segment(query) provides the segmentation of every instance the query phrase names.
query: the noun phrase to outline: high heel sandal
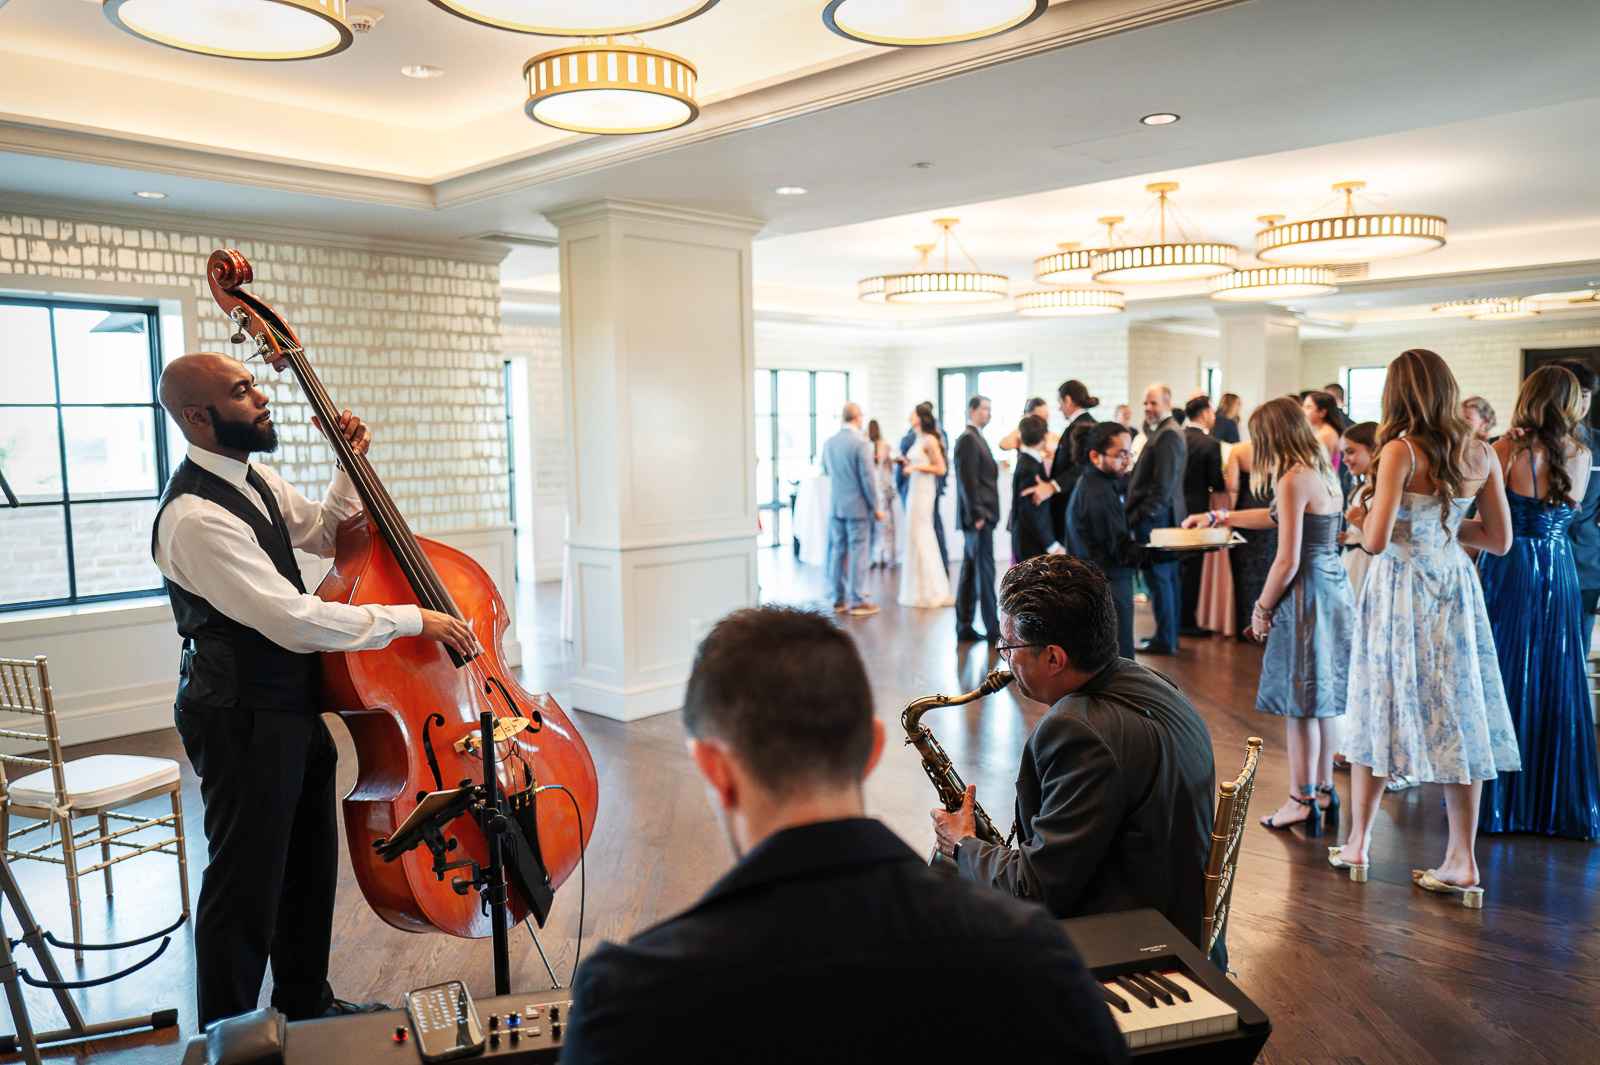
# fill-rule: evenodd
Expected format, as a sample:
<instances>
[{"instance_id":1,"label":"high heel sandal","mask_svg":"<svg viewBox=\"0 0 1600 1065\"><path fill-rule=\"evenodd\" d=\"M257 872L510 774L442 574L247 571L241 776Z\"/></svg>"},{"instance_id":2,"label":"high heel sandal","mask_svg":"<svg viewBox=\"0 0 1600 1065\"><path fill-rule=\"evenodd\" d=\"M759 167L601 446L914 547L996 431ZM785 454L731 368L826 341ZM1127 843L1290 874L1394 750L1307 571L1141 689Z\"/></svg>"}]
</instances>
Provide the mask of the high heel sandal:
<instances>
[{"instance_id":1,"label":"high heel sandal","mask_svg":"<svg viewBox=\"0 0 1600 1065\"><path fill-rule=\"evenodd\" d=\"M1426 870L1412 870L1413 879L1417 886L1430 892L1442 894L1460 894L1462 907L1481 910L1484 900L1484 889L1480 886L1462 886L1440 880L1433 869Z\"/></svg>"},{"instance_id":2,"label":"high heel sandal","mask_svg":"<svg viewBox=\"0 0 1600 1065\"><path fill-rule=\"evenodd\" d=\"M1261 825L1273 830L1286 831L1298 826L1303 828L1307 837L1320 837L1322 827L1322 816L1314 797L1307 798L1291 795L1292 800L1303 807L1309 808L1308 816L1304 819L1283 823L1276 823L1271 815L1262 819Z\"/></svg>"},{"instance_id":3,"label":"high heel sandal","mask_svg":"<svg viewBox=\"0 0 1600 1065\"><path fill-rule=\"evenodd\" d=\"M1369 863L1358 864L1345 861L1341 856L1344 847L1328 847L1328 861L1333 868L1348 870L1350 881L1358 883L1364 883L1368 881Z\"/></svg>"},{"instance_id":4,"label":"high heel sandal","mask_svg":"<svg viewBox=\"0 0 1600 1065\"><path fill-rule=\"evenodd\" d=\"M1339 825L1341 800L1334 785L1320 785L1317 790L1319 794L1326 794L1329 798L1329 804L1322 810L1323 820L1326 827L1337 829Z\"/></svg>"}]
</instances>

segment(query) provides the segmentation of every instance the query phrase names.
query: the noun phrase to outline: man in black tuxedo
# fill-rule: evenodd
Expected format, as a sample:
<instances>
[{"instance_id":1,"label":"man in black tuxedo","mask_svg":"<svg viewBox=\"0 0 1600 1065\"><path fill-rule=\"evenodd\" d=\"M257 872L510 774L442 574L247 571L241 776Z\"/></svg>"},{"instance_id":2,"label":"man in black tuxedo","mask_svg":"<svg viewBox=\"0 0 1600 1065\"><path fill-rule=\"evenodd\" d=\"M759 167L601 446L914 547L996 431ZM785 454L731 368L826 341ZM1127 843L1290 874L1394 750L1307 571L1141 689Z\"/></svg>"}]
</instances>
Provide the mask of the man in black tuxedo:
<instances>
[{"instance_id":1,"label":"man in black tuxedo","mask_svg":"<svg viewBox=\"0 0 1600 1065\"><path fill-rule=\"evenodd\" d=\"M1125 498L1127 521L1140 543L1148 543L1151 529L1178 526L1186 515L1182 480L1187 461L1187 447L1172 410L1171 390L1164 384L1154 383L1144 392L1144 408L1147 439L1130 476ZM1181 588L1178 561L1164 552L1148 562L1145 570L1149 587L1150 603L1156 626L1154 635L1138 646L1145 654L1177 654L1181 607Z\"/></svg>"},{"instance_id":2,"label":"man in black tuxedo","mask_svg":"<svg viewBox=\"0 0 1600 1065\"><path fill-rule=\"evenodd\" d=\"M1065 516L1072 488L1088 467L1087 446L1088 435L1097 423L1089 411L1100 403L1098 397L1091 396L1083 382L1071 378L1058 388L1059 407L1067 423L1058 443L1047 477L1027 486L1029 498L1039 503L1049 499L1055 540L1065 543Z\"/></svg>"},{"instance_id":3,"label":"man in black tuxedo","mask_svg":"<svg viewBox=\"0 0 1600 1065\"><path fill-rule=\"evenodd\" d=\"M738 861L691 909L620 944L603 944L579 966L561 1061L566 1065L682 1060L717 1063L992 1061L999 1039L1009 1063L1124 1062L1127 1052L1098 988L1048 912L933 869L881 823L865 816L862 786L884 747L883 722L874 715L870 683L850 636L822 616L787 607L740 610L719 622L701 646L686 692L684 719L691 754ZM988 1024L907 1022L948 1001L955 985L966 1016L1020 1019L1017 1027L1001 1033ZM694 1032L683 1028L686 1007L706 1013L708 1023Z\"/></svg>"},{"instance_id":4,"label":"man in black tuxedo","mask_svg":"<svg viewBox=\"0 0 1600 1065\"><path fill-rule=\"evenodd\" d=\"M991 419L991 401L985 396L973 395L967 405L968 424L954 444L959 524L964 534L963 552L956 597L956 620L958 640L971 641L982 638L994 643L999 639L995 592L994 530L999 518L998 487L998 465L981 430ZM975 606L980 607L986 630L981 638L973 628Z\"/></svg>"},{"instance_id":5,"label":"man in black tuxedo","mask_svg":"<svg viewBox=\"0 0 1600 1065\"><path fill-rule=\"evenodd\" d=\"M1162 913L1188 938L1201 945L1205 870L1213 824L1214 768L1209 730L1192 704L1166 676L1117 655L1116 613L1106 579L1093 564L1071 556L1045 554L1009 569L1000 596L1002 650L1022 695L1050 706L1027 740L1017 780L1015 848L976 839L972 787L958 812L932 811L939 849L957 859L960 876L1042 904L1060 918L1148 907Z\"/></svg>"},{"instance_id":6,"label":"man in black tuxedo","mask_svg":"<svg viewBox=\"0 0 1600 1065\"><path fill-rule=\"evenodd\" d=\"M1052 552L1061 553L1064 549L1054 530L1048 503L1037 503L1022 490L1047 476L1042 456L1038 449L1047 432L1046 422L1038 416L1031 415L1023 418L1019 426L1019 448L1013 475L1010 523L1013 561L1019 562L1037 555Z\"/></svg>"},{"instance_id":7,"label":"man in black tuxedo","mask_svg":"<svg viewBox=\"0 0 1600 1065\"><path fill-rule=\"evenodd\" d=\"M1221 443L1209 434L1217 421L1209 397L1202 393L1189 400L1185 407L1186 421L1184 432L1187 454L1183 483L1184 502L1188 513L1202 513L1211 509L1211 493L1225 491ZM1209 634L1198 625L1197 614L1205 554L1191 551L1180 560L1182 600L1180 620L1180 635L1203 636Z\"/></svg>"}]
</instances>

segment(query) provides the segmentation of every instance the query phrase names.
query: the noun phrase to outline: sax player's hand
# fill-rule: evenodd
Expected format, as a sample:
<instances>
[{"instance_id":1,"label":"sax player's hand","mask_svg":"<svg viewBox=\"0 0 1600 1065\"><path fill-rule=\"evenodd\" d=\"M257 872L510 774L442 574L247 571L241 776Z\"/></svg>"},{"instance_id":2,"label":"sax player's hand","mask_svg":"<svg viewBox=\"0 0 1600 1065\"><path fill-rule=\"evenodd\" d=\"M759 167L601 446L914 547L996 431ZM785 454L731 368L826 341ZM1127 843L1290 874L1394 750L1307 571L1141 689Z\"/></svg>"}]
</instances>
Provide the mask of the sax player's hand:
<instances>
[{"instance_id":1,"label":"sax player's hand","mask_svg":"<svg viewBox=\"0 0 1600 1065\"><path fill-rule=\"evenodd\" d=\"M953 812L936 807L931 811L938 849L947 856L953 857L956 848L962 839L976 835L977 828L974 812L976 787L969 784L965 790L960 808Z\"/></svg>"}]
</instances>

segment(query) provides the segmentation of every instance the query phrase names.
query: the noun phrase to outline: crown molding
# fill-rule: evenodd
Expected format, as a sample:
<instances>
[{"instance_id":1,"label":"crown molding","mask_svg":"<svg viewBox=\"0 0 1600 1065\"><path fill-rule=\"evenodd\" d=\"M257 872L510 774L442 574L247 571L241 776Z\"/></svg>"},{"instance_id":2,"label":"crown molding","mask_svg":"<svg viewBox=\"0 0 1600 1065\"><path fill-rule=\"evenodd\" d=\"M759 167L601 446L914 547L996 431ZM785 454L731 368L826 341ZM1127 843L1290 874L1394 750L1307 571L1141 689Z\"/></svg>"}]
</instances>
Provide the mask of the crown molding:
<instances>
[{"instance_id":1,"label":"crown molding","mask_svg":"<svg viewBox=\"0 0 1600 1065\"><path fill-rule=\"evenodd\" d=\"M126 228L144 228L200 235L214 235L223 240L289 241L339 249L449 259L497 266L512 250L505 245L476 242L437 242L389 239L286 224L238 221L224 217L132 205L111 208L103 204L62 198L0 195L0 212L59 220L65 219Z\"/></svg>"},{"instance_id":2,"label":"crown molding","mask_svg":"<svg viewBox=\"0 0 1600 1065\"><path fill-rule=\"evenodd\" d=\"M602 198L546 210L542 213L548 221L559 229L607 218L623 218L631 220L723 228L744 234L752 234L764 227L764 220L742 216L652 202L618 198Z\"/></svg>"}]
</instances>

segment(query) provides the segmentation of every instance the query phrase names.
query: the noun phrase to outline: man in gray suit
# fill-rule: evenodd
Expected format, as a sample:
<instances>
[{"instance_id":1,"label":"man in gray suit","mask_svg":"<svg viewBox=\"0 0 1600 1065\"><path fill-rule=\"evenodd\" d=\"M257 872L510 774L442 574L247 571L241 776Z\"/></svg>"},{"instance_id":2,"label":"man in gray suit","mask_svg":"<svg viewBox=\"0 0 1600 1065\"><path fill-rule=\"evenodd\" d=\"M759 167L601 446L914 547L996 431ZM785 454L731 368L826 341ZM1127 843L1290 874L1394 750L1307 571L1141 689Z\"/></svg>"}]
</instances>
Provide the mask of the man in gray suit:
<instances>
[{"instance_id":1,"label":"man in gray suit","mask_svg":"<svg viewBox=\"0 0 1600 1065\"><path fill-rule=\"evenodd\" d=\"M1153 383L1146 390L1144 400L1146 431L1150 435L1132 471L1125 502L1127 522L1139 543L1148 543L1151 529L1179 526L1187 513L1183 490L1183 479L1189 450L1172 410L1171 390L1165 384ZM1181 600L1180 563L1169 553L1163 553L1145 566L1156 627L1154 635L1140 644L1139 650L1149 654L1176 655L1178 643Z\"/></svg>"},{"instance_id":2,"label":"man in gray suit","mask_svg":"<svg viewBox=\"0 0 1600 1065\"><path fill-rule=\"evenodd\" d=\"M877 606L866 603L860 585L867 571L872 522L884 520L885 514L877 509L878 499L872 446L862 431L862 410L856 403L847 403L842 411L843 427L825 442L821 452L823 471L830 479L831 504L827 564L827 579L834 589L834 612L848 611L851 616L869 616L878 613Z\"/></svg>"},{"instance_id":3,"label":"man in gray suit","mask_svg":"<svg viewBox=\"0 0 1600 1065\"><path fill-rule=\"evenodd\" d=\"M1213 825L1214 765L1209 730L1193 705L1167 677L1118 655L1117 614L1107 580L1093 564L1071 556L1046 554L1022 562L1008 570L999 595L1001 654L1015 676L1019 694L1050 706L1028 737L1017 779L1015 848L976 839L971 785L959 811L932 810L939 850L956 859L960 875L1046 907L1057 919L1148 907L1161 913L1190 940L1201 946L1205 868ZM1221 949L1212 960L1226 960Z\"/></svg>"}]
</instances>

